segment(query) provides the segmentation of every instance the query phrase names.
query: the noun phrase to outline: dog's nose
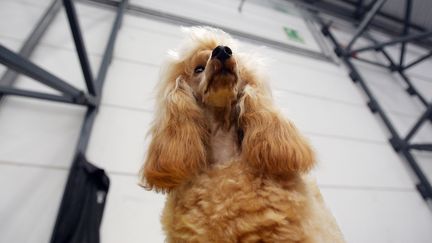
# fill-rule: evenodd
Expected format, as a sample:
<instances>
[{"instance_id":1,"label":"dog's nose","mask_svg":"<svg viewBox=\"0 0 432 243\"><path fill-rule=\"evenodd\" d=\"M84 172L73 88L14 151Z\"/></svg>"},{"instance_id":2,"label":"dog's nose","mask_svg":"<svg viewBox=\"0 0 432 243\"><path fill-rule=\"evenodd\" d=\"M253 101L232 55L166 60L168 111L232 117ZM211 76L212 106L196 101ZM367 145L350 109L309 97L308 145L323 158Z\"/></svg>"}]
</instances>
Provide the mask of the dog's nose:
<instances>
[{"instance_id":1,"label":"dog's nose","mask_svg":"<svg viewBox=\"0 0 432 243\"><path fill-rule=\"evenodd\" d=\"M212 52L211 58L216 58L223 62L228 59L232 56L232 50L227 46L222 46L220 45L216 47Z\"/></svg>"}]
</instances>

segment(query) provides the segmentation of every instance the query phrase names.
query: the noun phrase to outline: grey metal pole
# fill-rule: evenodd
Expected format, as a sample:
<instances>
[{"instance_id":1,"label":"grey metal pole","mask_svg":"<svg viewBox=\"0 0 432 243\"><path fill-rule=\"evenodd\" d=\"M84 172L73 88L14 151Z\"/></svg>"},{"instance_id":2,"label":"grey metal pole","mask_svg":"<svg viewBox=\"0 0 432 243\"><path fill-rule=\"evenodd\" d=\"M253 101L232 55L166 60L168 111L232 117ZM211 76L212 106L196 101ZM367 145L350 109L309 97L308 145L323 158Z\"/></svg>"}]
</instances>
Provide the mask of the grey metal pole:
<instances>
[{"instance_id":1,"label":"grey metal pole","mask_svg":"<svg viewBox=\"0 0 432 243\"><path fill-rule=\"evenodd\" d=\"M84 93L80 90L67 83L56 76L48 72L26 59L16 54L0 44L0 63L17 71L37 80L42 83L66 94L75 98L83 97Z\"/></svg>"},{"instance_id":2,"label":"grey metal pole","mask_svg":"<svg viewBox=\"0 0 432 243\"><path fill-rule=\"evenodd\" d=\"M408 35L409 31L409 27L412 9L412 0L406 0L406 4L404 24L404 27L402 35L404 36ZM401 45L400 58L399 62L399 66L403 66L404 62L405 52L406 47L406 43L404 41Z\"/></svg>"},{"instance_id":3,"label":"grey metal pole","mask_svg":"<svg viewBox=\"0 0 432 243\"><path fill-rule=\"evenodd\" d=\"M387 0L376 0L375 4L374 5L371 10L367 13L364 19L360 24L356 31L356 32L353 37L349 43L346 48L348 51L351 50L351 49L355 42L358 38L365 30L369 25L369 24L378 11L386 1Z\"/></svg>"},{"instance_id":4,"label":"grey metal pole","mask_svg":"<svg viewBox=\"0 0 432 243\"><path fill-rule=\"evenodd\" d=\"M407 144L409 141L414 135L424 122L431 117L432 111L432 104L430 104L427 109L422 115L419 120L415 123L414 127L411 129L407 135L404 140Z\"/></svg>"},{"instance_id":5,"label":"grey metal pole","mask_svg":"<svg viewBox=\"0 0 432 243\"><path fill-rule=\"evenodd\" d=\"M430 57L432 57L432 51L429 52L429 53L415 60L403 67L404 70L411 68L413 66L414 66L419 63Z\"/></svg>"},{"instance_id":6,"label":"grey metal pole","mask_svg":"<svg viewBox=\"0 0 432 243\"><path fill-rule=\"evenodd\" d=\"M24 90L13 88L0 86L0 94L7 95L13 95L32 98L47 100L70 104L87 105L87 103L83 100L75 100L73 97L55 95L32 91Z\"/></svg>"},{"instance_id":7,"label":"grey metal pole","mask_svg":"<svg viewBox=\"0 0 432 243\"><path fill-rule=\"evenodd\" d=\"M391 41L381 43L374 45L361 48L354 50L351 51L352 54L376 49L380 49L386 46L393 45L398 43L402 43L416 40L420 39L425 38L432 35L432 30L426 32L418 34L397 38Z\"/></svg>"},{"instance_id":8,"label":"grey metal pole","mask_svg":"<svg viewBox=\"0 0 432 243\"><path fill-rule=\"evenodd\" d=\"M75 8L71 0L63 0L63 4L64 4L69 23L72 33L77 53L78 53L79 59L86 84L88 90L91 95L96 95L96 91L93 76L87 54L84 42L82 36L81 31L77 17Z\"/></svg>"},{"instance_id":9,"label":"grey metal pole","mask_svg":"<svg viewBox=\"0 0 432 243\"><path fill-rule=\"evenodd\" d=\"M112 59L114 46L115 44L119 29L121 25L124 13L128 3L128 0L123 0L120 4L117 9L117 13L116 18L113 25L109 39L105 49L101 65L100 66L95 82L95 86L98 93L101 93L102 86L103 82L105 79L108 67L111 62Z\"/></svg>"},{"instance_id":10,"label":"grey metal pole","mask_svg":"<svg viewBox=\"0 0 432 243\"><path fill-rule=\"evenodd\" d=\"M39 20L34 29L24 43L19 52L20 56L28 58L32 53L34 49L54 19L59 11L62 5L60 0L54 0L50 6L45 12L41 19ZM0 85L5 86L12 86L16 80L19 74L15 71L9 68L4 74L0 80ZM4 94L0 93L0 102Z\"/></svg>"}]
</instances>

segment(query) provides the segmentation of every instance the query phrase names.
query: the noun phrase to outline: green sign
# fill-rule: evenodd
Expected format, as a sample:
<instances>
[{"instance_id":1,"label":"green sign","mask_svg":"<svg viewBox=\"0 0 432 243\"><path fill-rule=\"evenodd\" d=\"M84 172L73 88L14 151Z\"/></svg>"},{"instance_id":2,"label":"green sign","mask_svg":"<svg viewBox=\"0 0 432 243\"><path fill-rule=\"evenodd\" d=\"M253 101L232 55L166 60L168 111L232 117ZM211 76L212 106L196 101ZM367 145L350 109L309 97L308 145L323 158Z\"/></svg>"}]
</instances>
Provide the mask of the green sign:
<instances>
[{"instance_id":1,"label":"green sign","mask_svg":"<svg viewBox=\"0 0 432 243\"><path fill-rule=\"evenodd\" d=\"M301 43L305 43L304 39L300 36L297 30L286 27L283 27L284 30L290 40L295 41Z\"/></svg>"}]
</instances>

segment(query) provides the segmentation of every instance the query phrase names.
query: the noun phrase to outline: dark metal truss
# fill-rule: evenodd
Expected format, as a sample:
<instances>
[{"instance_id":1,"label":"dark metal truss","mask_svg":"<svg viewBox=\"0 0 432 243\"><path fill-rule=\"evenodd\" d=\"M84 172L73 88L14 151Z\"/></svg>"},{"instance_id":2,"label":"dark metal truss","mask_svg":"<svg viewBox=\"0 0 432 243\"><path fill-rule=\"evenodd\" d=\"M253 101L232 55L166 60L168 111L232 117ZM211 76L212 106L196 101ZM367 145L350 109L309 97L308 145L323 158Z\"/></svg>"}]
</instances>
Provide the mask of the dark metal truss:
<instances>
[{"instance_id":1,"label":"dark metal truss","mask_svg":"<svg viewBox=\"0 0 432 243\"><path fill-rule=\"evenodd\" d=\"M410 16L412 12L413 1L406 1L405 8L405 16L403 18L381 11L381 6L375 4L376 0L371 1L361 0L285 0L296 4L311 11L316 12L324 13L350 22L359 23L369 14L374 11L374 21L368 22L368 28L374 28L390 35L399 35L399 28L395 28L395 26L403 26L403 30L402 33L407 34L409 30L415 33L419 33L427 31L425 27L417 25L410 20L407 24L406 20L411 18ZM431 39L421 38L413 42L423 47L429 49L432 47L432 43Z\"/></svg>"},{"instance_id":2,"label":"dark metal truss","mask_svg":"<svg viewBox=\"0 0 432 243\"><path fill-rule=\"evenodd\" d=\"M0 80L0 101L5 95L19 96L39 99L83 106L87 107L87 111L85 115L72 164L67 181L64 193L70 189L73 185L72 171L77 168L77 162L79 158L85 157L86 150L94 121L100 105L101 93L102 89L109 65L111 61L114 47L116 39L128 1L124 0L116 3L117 12L103 56L101 65L95 78L93 76L88 58L74 4L72 0L53 0L53 1L33 30L19 52L15 53L7 48L0 44L0 63L9 68L5 73ZM78 89L67 82L40 67L29 60L30 55L47 29L50 25L62 6L64 6L72 34L87 88L87 91ZM48 86L60 92L62 95L49 94L33 91L15 88L13 85L19 74L23 74L32 78L36 81ZM60 208L65 202L64 194Z\"/></svg>"},{"instance_id":3,"label":"dark metal truss","mask_svg":"<svg viewBox=\"0 0 432 243\"><path fill-rule=\"evenodd\" d=\"M342 45L333 34L331 30L331 24L324 23L319 17L322 25L322 33L330 39L334 47L335 52L341 59L348 68L350 78L361 87L366 94L369 100L367 104L371 111L380 117L391 134L389 141L395 151L403 155L417 177L418 178L417 189L425 200L432 200L432 188L428 179L425 175L412 154L412 150L432 151L432 143L422 144L414 144L410 142L413 136L418 132L419 128L428 121L432 121L432 103L428 101L423 96L413 84L410 79L405 73L405 71L432 56L432 51L405 65L404 59L406 51L406 43L422 39L432 36L432 30L426 31L416 34L409 34L410 26L410 14L412 7L412 0L406 0L406 7L404 23L404 27L401 36L390 41L384 42L379 42L366 32L372 20L386 0L376 0L370 8L369 12L365 13L363 19L359 25L353 37L347 45ZM376 99L359 71L352 61L353 59L381 67L397 73L407 85L407 93L412 96L417 98L425 108L424 112L406 136L402 136L399 134L383 109ZM382 53L388 63L385 64L361 58L357 56L358 52L373 51ZM398 61L393 60L384 48L396 44L401 44L399 59ZM353 50L353 46L360 36L364 36L374 44L369 46Z\"/></svg>"}]
</instances>

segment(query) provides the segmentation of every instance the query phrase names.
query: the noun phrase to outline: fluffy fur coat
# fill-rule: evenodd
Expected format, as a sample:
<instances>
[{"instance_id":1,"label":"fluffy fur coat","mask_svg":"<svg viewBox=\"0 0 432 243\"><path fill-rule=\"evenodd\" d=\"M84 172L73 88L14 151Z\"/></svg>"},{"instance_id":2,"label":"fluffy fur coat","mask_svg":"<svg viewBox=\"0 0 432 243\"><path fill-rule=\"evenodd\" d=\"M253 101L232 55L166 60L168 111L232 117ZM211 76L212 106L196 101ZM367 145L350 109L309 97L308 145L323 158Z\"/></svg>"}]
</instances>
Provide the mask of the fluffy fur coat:
<instances>
[{"instance_id":1,"label":"fluffy fur coat","mask_svg":"<svg viewBox=\"0 0 432 243\"><path fill-rule=\"evenodd\" d=\"M188 36L181 48L171 53L169 59L163 66L159 88L157 113L151 131L152 139L141 173L142 184L145 188L167 193L167 200L161 220L169 242L261 242L336 243L343 242L343 238L333 217L324 204L316 184L307 178L306 174L315 164L314 152L294 125L280 114L273 103L265 77L259 69L261 65L256 57L240 52L231 37L220 30L204 27L186 28Z\"/></svg>"}]
</instances>

